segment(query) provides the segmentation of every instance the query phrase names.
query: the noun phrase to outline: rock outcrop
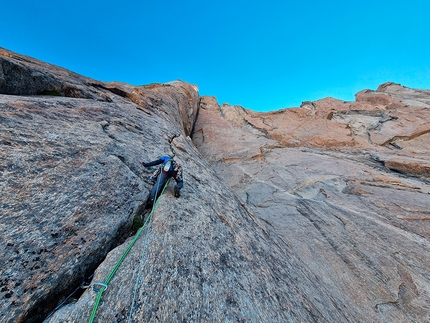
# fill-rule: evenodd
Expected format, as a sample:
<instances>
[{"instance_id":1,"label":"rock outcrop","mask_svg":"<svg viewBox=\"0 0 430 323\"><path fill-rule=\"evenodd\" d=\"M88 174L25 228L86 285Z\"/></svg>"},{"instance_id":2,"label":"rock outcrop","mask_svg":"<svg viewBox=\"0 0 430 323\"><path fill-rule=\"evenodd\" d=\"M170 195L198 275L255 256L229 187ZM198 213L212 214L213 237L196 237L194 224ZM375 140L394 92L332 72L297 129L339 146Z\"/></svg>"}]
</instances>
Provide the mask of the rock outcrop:
<instances>
[{"instance_id":1,"label":"rock outcrop","mask_svg":"<svg viewBox=\"0 0 430 323\"><path fill-rule=\"evenodd\" d=\"M386 83L375 92L368 90L357 93L357 102L345 102L329 98L313 102L305 102L298 108L268 113L255 113L238 106L218 105L214 98L203 97L194 136L194 144L217 173L234 191L246 209L264 224L264 229L272 239L279 242L280 248L297 257L301 267L309 272L296 283L299 289L311 281L318 285L313 292L324 306L346 316L333 319L319 313L304 322L430 322L429 306L430 220L430 156L429 152L430 114L430 91L408 89L397 84Z\"/></svg>"},{"instance_id":2,"label":"rock outcrop","mask_svg":"<svg viewBox=\"0 0 430 323\"><path fill-rule=\"evenodd\" d=\"M392 83L358 93L355 102L345 102L330 98L303 103L301 107L269 113L256 113L237 106L219 105L213 97L199 97L197 87L181 81L143 86L100 82L0 48L0 123L1 217L0 322L85 322L89 319L97 294L90 289L77 293L48 317L49 313L79 287L83 278L92 277L92 282L104 282L129 245L141 216L148 218L145 201L152 184L148 180L151 170L139 166L138 159L153 160L164 154L173 153L184 168L185 185L179 200L173 197L172 183L159 201L149 226L144 230L110 282L95 313L97 322L429 322L430 204L429 165L430 91L409 89Z\"/></svg>"},{"instance_id":3,"label":"rock outcrop","mask_svg":"<svg viewBox=\"0 0 430 323\"><path fill-rule=\"evenodd\" d=\"M182 82L136 87L120 84L104 84L2 49L0 59L2 74L0 85L0 97L1 173L1 235L2 245L1 292L2 308L7 309L0 314L0 321L14 322L41 321L60 298L79 285L83 277L87 277L104 258L107 252L126 239L129 234L134 217L142 212L150 184L145 171L137 161L141 158L149 161L172 151L172 141L187 137L191 130L197 111L199 99L196 87Z\"/></svg>"}]
</instances>

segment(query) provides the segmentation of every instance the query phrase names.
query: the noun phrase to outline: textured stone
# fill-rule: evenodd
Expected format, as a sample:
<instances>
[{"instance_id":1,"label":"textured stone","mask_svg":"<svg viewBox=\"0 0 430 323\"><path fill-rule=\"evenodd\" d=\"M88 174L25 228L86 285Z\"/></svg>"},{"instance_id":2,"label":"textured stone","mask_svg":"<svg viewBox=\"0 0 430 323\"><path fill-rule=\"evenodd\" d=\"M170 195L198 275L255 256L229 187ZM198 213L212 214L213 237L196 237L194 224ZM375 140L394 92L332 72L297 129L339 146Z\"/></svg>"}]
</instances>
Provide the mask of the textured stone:
<instances>
[{"instance_id":1,"label":"textured stone","mask_svg":"<svg viewBox=\"0 0 430 323\"><path fill-rule=\"evenodd\" d=\"M194 143L209 163L237 194L245 208L258 219L270 238L280 242L283 249L296 256L302 268L306 268L308 274L297 282L297 288L302 291L307 284L316 283L313 294L325 306L344 316L334 319L325 316L302 320L307 322L429 322L429 274L430 202L428 133L430 126L429 108L422 108L430 96L424 96L425 91L418 92L393 84L379 87L388 93L381 94L368 91L355 102L344 102L330 98L303 104L301 108L269 113L258 113L224 105L219 108L214 98L202 98L202 106L195 129ZM399 104L401 95L404 101L418 102L416 107ZM242 143L250 148L248 152L236 149ZM395 99L389 93L392 86L397 90ZM250 131L250 124L259 131ZM271 261L284 261L273 257ZM323 291L330 291L328 298ZM298 318L290 322L301 322Z\"/></svg>"},{"instance_id":2,"label":"textured stone","mask_svg":"<svg viewBox=\"0 0 430 323\"><path fill-rule=\"evenodd\" d=\"M173 195L173 182L168 186L153 214L151 225L143 231L104 292L94 322L153 322L429 322L430 287L429 278L430 216L428 91L408 89L392 82L381 85L377 91L361 91L354 102L345 102L330 98L305 103L299 108L267 113L255 113L239 106L219 105L214 97L199 97L197 87L180 81L138 87L120 83L102 83L45 63L1 49L0 54L0 162L1 177L0 258L3 265L0 269L0 322L87 322L98 294L89 289L75 294L50 317L45 316L81 285L81 280L95 271L92 283L105 281L133 238L132 219L149 218L144 203L151 186L148 178L152 170L138 165L138 159L153 160L164 154L173 153L184 169L185 185L178 200Z\"/></svg>"},{"instance_id":3,"label":"textured stone","mask_svg":"<svg viewBox=\"0 0 430 323\"><path fill-rule=\"evenodd\" d=\"M177 136L186 136L190 131L197 110L198 96L196 87L180 82L138 88L119 84L103 84L72 74L74 83L80 89L62 94L81 94L81 98L43 95L31 96L40 85L71 83L70 72L12 53L0 57L0 64L7 73L7 87L1 87L3 93L14 92L10 85L17 84L19 95L0 95L0 132L1 138L0 169L2 173L1 190L1 262L6 265L1 267L1 304L9 310L0 312L0 321L21 322L40 321L55 305L56 300L76 287L84 277L88 276L112 248L122 242L129 234L134 216L140 212L150 188L146 173L138 163L138 159L155 160L160 154L171 153L170 143ZM32 83L31 75L45 75L35 86L25 86ZM138 97L140 106L134 103L127 96ZM89 83L100 84L96 87L85 86Z\"/></svg>"}]
</instances>

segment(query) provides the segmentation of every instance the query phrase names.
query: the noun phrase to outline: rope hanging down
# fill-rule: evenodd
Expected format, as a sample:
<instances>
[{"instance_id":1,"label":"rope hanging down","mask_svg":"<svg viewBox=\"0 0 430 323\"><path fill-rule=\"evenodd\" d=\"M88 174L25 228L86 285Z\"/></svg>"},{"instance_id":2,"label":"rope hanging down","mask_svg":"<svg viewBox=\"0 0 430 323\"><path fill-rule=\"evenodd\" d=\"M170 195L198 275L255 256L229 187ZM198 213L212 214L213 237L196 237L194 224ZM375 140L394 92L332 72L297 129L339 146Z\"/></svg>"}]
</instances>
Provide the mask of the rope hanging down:
<instances>
[{"instance_id":1,"label":"rope hanging down","mask_svg":"<svg viewBox=\"0 0 430 323\"><path fill-rule=\"evenodd\" d=\"M146 236L145 239L144 246L139 264L138 276L137 277L133 293L133 297L132 302L129 313L128 320L127 322L129 323L131 322L132 314L134 309L135 303L135 299L137 294L137 290L140 282L140 278L142 266L146 249L148 239L150 230L151 228L151 221L149 221L147 228Z\"/></svg>"},{"instance_id":2,"label":"rope hanging down","mask_svg":"<svg viewBox=\"0 0 430 323\"><path fill-rule=\"evenodd\" d=\"M136 234L134 239L130 243L104 282L95 282L91 285L93 290L97 292L97 297L88 323L93 323L103 292L108 288L108 285L113 277L132 248L142 232L150 221L151 221L153 213L158 203L159 198L157 198L155 202L149 215L143 225ZM162 191L160 195L161 196L171 180L169 179L164 186ZM95 286L100 286L100 288L96 288ZM158 187L157 190L158 192Z\"/></svg>"}]
</instances>

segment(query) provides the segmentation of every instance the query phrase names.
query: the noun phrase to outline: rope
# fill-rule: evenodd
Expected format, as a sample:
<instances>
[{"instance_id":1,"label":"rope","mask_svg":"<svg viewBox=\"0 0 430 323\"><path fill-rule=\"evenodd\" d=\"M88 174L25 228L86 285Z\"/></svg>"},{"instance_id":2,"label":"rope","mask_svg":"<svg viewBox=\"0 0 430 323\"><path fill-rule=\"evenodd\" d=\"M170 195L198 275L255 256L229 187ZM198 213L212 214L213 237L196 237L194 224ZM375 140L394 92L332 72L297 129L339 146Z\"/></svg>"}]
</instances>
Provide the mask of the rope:
<instances>
[{"instance_id":1,"label":"rope","mask_svg":"<svg viewBox=\"0 0 430 323\"><path fill-rule=\"evenodd\" d=\"M134 309L136 295L137 293L137 289L139 285L142 266L145 253L148 239L150 230L151 222L149 222L146 234L144 246L141 258L139 264L139 269L138 274L135 285L133 293L133 298L130 310L128 319L128 323L132 322L131 321L132 313Z\"/></svg>"},{"instance_id":2,"label":"rope","mask_svg":"<svg viewBox=\"0 0 430 323\"><path fill-rule=\"evenodd\" d=\"M98 294L95 302L93 308L91 315L89 319L89 323L93 322L100 302L103 292L107 289L108 285L115 274L121 265L123 261L135 243L138 239L141 233L152 218L153 213L158 203L159 198L157 198L147 219L145 221L142 227L138 231L135 236L135 237L130 243L108 276L104 282L105 283L95 282L92 284L93 288ZM171 180L169 179L164 186L162 191L160 195L161 196ZM99 285L102 287L99 289L95 288L94 285ZM157 188L157 192L158 194L158 186Z\"/></svg>"}]
</instances>

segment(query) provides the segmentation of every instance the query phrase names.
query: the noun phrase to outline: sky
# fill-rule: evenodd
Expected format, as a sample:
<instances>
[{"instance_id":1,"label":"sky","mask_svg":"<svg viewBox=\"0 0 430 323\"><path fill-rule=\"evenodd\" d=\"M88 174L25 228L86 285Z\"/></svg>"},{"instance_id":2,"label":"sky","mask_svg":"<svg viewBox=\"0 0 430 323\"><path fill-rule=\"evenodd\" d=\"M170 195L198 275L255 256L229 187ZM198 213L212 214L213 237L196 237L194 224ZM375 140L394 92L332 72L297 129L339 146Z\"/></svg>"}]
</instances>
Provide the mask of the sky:
<instances>
[{"instance_id":1,"label":"sky","mask_svg":"<svg viewBox=\"0 0 430 323\"><path fill-rule=\"evenodd\" d=\"M331 96L345 101L353 101L355 93L365 89L376 90L379 85L389 81L413 88L430 89L430 0L389 1L371 0L277 0L254 1L234 0L180 0L122 0L75 0L71 1L33 0L4 0L0 22L0 47L50 63L100 81L117 81L137 85L171 82L178 79L197 85L200 95L216 96L219 104L226 103L257 111L269 111L298 106L304 101L313 101Z\"/></svg>"}]
</instances>

